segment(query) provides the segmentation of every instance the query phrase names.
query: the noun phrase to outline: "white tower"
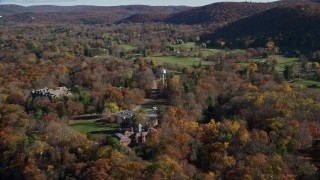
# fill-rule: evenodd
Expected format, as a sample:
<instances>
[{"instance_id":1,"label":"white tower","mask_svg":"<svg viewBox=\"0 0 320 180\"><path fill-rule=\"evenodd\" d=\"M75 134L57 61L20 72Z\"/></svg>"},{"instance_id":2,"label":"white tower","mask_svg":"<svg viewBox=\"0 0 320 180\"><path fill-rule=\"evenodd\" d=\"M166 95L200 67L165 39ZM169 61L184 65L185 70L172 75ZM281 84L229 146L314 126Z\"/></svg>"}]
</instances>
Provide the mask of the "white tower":
<instances>
[{"instance_id":1,"label":"white tower","mask_svg":"<svg viewBox=\"0 0 320 180\"><path fill-rule=\"evenodd\" d=\"M165 84L166 76L166 69L161 68L160 71L160 80L162 80L163 84Z\"/></svg>"}]
</instances>

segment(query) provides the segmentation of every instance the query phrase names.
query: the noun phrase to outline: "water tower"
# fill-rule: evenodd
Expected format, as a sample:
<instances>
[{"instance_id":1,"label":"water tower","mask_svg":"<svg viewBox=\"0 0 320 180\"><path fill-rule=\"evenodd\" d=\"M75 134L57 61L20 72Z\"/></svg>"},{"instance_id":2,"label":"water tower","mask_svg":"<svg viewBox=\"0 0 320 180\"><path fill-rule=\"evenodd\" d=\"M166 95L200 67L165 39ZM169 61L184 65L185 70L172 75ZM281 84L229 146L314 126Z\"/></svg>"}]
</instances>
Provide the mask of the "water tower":
<instances>
[{"instance_id":1,"label":"water tower","mask_svg":"<svg viewBox=\"0 0 320 180\"><path fill-rule=\"evenodd\" d=\"M162 80L163 84L165 84L166 76L166 69L162 68L160 70L160 80Z\"/></svg>"}]
</instances>

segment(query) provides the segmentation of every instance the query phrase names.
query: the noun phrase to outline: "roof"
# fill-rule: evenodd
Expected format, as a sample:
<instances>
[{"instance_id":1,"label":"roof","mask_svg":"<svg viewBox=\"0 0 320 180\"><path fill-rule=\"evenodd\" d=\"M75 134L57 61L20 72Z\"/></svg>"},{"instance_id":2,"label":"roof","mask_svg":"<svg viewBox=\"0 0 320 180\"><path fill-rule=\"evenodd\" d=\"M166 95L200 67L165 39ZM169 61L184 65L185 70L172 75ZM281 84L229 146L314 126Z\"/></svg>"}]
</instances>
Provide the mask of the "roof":
<instances>
[{"instance_id":1,"label":"roof","mask_svg":"<svg viewBox=\"0 0 320 180\"><path fill-rule=\"evenodd\" d=\"M123 118L131 118L133 115L133 111L126 110L124 111L118 112L111 115Z\"/></svg>"},{"instance_id":2,"label":"roof","mask_svg":"<svg viewBox=\"0 0 320 180\"><path fill-rule=\"evenodd\" d=\"M130 139L128 137L123 134L119 133L116 133L115 135L117 139L121 140L124 139Z\"/></svg>"},{"instance_id":3,"label":"roof","mask_svg":"<svg viewBox=\"0 0 320 180\"><path fill-rule=\"evenodd\" d=\"M137 137L141 137L141 133L142 135L143 136L147 136L149 132L140 132L142 133L137 132L137 134L136 132L134 136Z\"/></svg>"},{"instance_id":4,"label":"roof","mask_svg":"<svg viewBox=\"0 0 320 180\"><path fill-rule=\"evenodd\" d=\"M33 90L30 92L34 95L39 96L39 95L42 96L46 96L53 97L57 96L58 97L66 96L70 96L73 94L69 92L70 90L66 87L60 87L57 89L50 89L46 87L42 89Z\"/></svg>"},{"instance_id":5,"label":"roof","mask_svg":"<svg viewBox=\"0 0 320 180\"><path fill-rule=\"evenodd\" d=\"M128 137L132 135L133 134L135 133L130 131L125 131L123 134Z\"/></svg>"},{"instance_id":6,"label":"roof","mask_svg":"<svg viewBox=\"0 0 320 180\"><path fill-rule=\"evenodd\" d=\"M162 74L166 74L166 69L162 69L164 68L160 69L160 73Z\"/></svg>"},{"instance_id":7,"label":"roof","mask_svg":"<svg viewBox=\"0 0 320 180\"><path fill-rule=\"evenodd\" d=\"M152 109L146 111L148 115L147 115L150 119L150 117L153 118L157 118L158 116L158 110Z\"/></svg>"}]
</instances>

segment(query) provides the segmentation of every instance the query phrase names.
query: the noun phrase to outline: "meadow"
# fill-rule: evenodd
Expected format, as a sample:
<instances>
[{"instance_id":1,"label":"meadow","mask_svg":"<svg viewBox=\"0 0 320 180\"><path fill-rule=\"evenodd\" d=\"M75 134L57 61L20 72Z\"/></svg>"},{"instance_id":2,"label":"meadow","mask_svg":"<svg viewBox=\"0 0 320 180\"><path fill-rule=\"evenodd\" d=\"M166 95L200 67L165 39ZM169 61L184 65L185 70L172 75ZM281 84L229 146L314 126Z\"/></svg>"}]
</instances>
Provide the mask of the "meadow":
<instances>
[{"instance_id":1,"label":"meadow","mask_svg":"<svg viewBox=\"0 0 320 180\"><path fill-rule=\"evenodd\" d=\"M123 44L119 45L120 47L121 48L122 48L127 51L129 51L133 50L137 48L137 46L130 44Z\"/></svg>"},{"instance_id":2,"label":"meadow","mask_svg":"<svg viewBox=\"0 0 320 180\"><path fill-rule=\"evenodd\" d=\"M85 119L74 120L70 120L68 125L77 131L83 134L91 134L102 135L111 136L119 131L120 125L116 124L110 124L105 122L102 118L97 117L93 117L91 118L89 117Z\"/></svg>"},{"instance_id":3,"label":"meadow","mask_svg":"<svg viewBox=\"0 0 320 180\"><path fill-rule=\"evenodd\" d=\"M203 61L202 62L200 58L189 57L185 57L171 56L153 56L152 55L151 60L155 61L160 65L166 63L177 65L184 66L188 66L197 65L201 62L202 65L208 65L212 64L211 62Z\"/></svg>"},{"instance_id":4,"label":"meadow","mask_svg":"<svg viewBox=\"0 0 320 180\"><path fill-rule=\"evenodd\" d=\"M292 58L286 57L282 55L271 55L267 58L254 58L247 60L249 61L244 62L240 62L243 66L247 66L251 63L256 62L265 62L267 60L276 60L277 62L276 66L275 67L276 70L281 73L283 72L286 65L290 65L295 64L293 63L299 64L300 62L298 58Z\"/></svg>"},{"instance_id":5,"label":"meadow","mask_svg":"<svg viewBox=\"0 0 320 180\"><path fill-rule=\"evenodd\" d=\"M320 82L315 81L311 80L310 80L301 79L297 80L291 83L294 85L302 87L309 87L320 88Z\"/></svg>"}]
</instances>

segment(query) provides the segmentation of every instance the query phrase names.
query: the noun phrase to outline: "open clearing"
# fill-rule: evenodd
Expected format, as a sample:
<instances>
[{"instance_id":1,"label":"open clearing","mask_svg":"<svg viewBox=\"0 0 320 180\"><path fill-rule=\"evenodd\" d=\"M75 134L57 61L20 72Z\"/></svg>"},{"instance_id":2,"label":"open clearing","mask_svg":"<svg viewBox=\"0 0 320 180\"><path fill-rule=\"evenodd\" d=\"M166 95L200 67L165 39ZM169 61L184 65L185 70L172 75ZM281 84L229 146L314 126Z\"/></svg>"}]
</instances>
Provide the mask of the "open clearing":
<instances>
[{"instance_id":1,"label":"open clearing","mask_svg":"<svg viewBox=\"0 0 320 180\"><path fill-rule=\"evenodd\" d=\"M171 46L175 48L179 47L180 46L185 46L185 47L188 51L192 51L190 50L196 46L196 43L194 42L186 42L188 43L178 44L172 44Z\"/></svg>"},{"instance_id":2,"label":"open clearing","mask_svg":"<svg viewBox=\"0 0 320 180\"><path fill-rule=\"evenodd\" d=\"M281 55L271 55L267 58L257 58L249 59L248 62L240 62L243 66L247 66L250 65L251 62L265 62L267 60L273 60L273 59L277 60L277 64L276 64L275 68L277 71L282 73L283 72L286 65L290 65L295 64L293 63L299 64L300 62L298 58L291 58L285 57Z\"/></svg>"},{"instance_id":3,"label":"open clearing","mask_svg":"<svg viewBox=\"0 0 320 180\"><path fill-rule=\"evenodd\" d=\"M320 89L320 82L315 81L311 80L308 80L300 79L298 80L293 82L292 84L295 85L305 87L309 87L314 85L318 86L314 88Z\"/></svg>"},{"instance_id":4,"label":"open clearing","mask_svg":"<svg viewBox=\"0 0 320 180\"><path fill-rule=\"evenodd\" d=\"M201 50L203 57L209 57L207 56L222 52L231 53L245 53L245 50L241 49L233 49L229 50L228 48L228 50L224 49L201 49Z\"/></svg>"},{"instance_id":5,"label":"open clearing","mask_svg":"<svg viewBox=\"0 0 320 180\"><path fill-rule=\"evenodd\" d=\"M198 65L200 62L201 61L202 65L208 65L212 64L211 62L203 61L199 58L187 57L168 56L154 56L151 58L154 62L155 61L160 65L164 63L166 63L178 65L187 66Z\"/></svg>"},{"instance_id":6,"label":"open clearing","mask_svg":"<svg viewBox=\"0 0 320 180\"><path fill-rule=\"evenodd\" d=\"M89 116L86 118L75 120L70 120L69 122L69 126L73 128L77 131L83 134L95 134L99 135L104 134L102 135L110 136L118 132L120 127L120 125L116 124L109 124L107 123L101 118L94 116Z\"/></svg>"},{"instance_id":7,"label":"open clearing","mask_svg":"<svg viewBox=\"0 0 320 180\"><path fill-rule=\"evenodd\" d=\"M277 60L278 63L277 63L276 67L275 67L277 71L282 72L283 72L286 65L291 65L295 63L300 63L299 59L297 58L291 58L285 57L281 55L273 55L269 56L270 57L263 59L265 60L261 59L264 61L268 59L273 60L273 59Z\"/></svg>"},{"instance_id":8,"label":"open clearing","mask_svg":"<svg viewBox=\"0 0 320 180\"><path fill-rule=\"evenodd\" d=\"M133 50L137 48L135 45L129 44L123 44L118 46L120 46L120 47L127 51L129 51Z\"/></svg>"}]
</instances>

